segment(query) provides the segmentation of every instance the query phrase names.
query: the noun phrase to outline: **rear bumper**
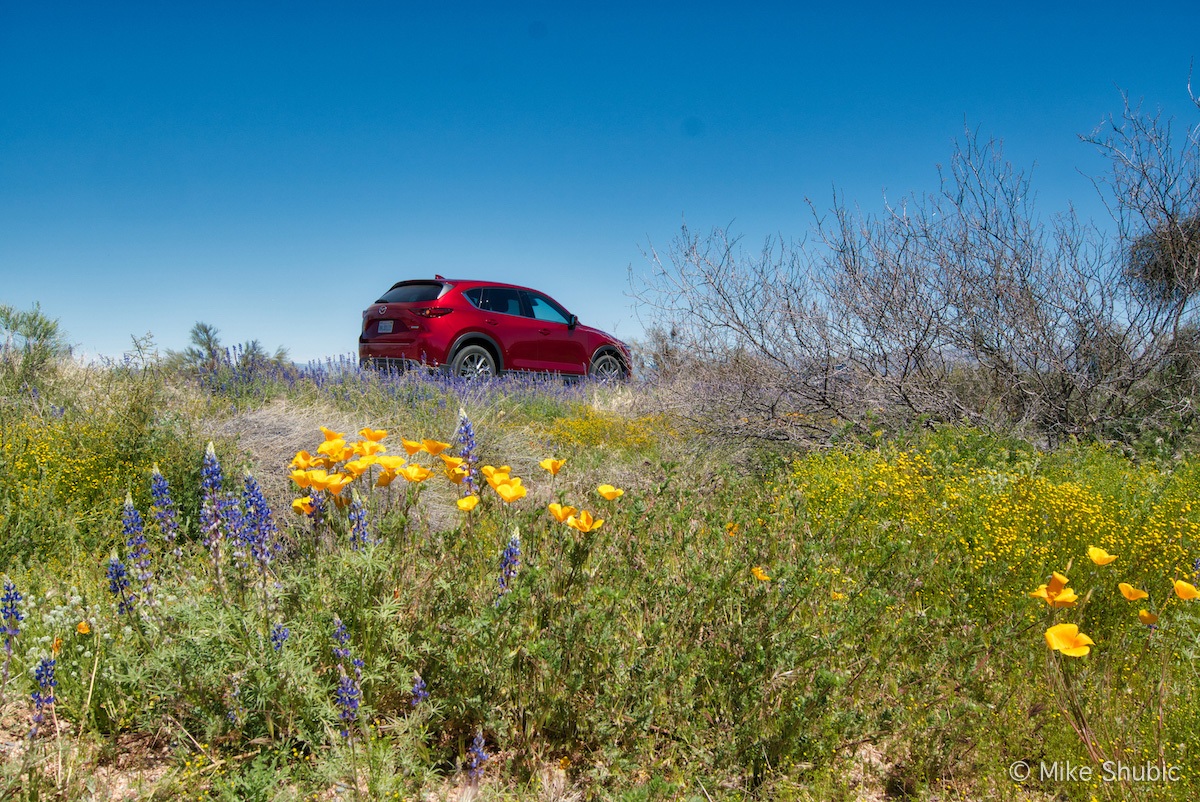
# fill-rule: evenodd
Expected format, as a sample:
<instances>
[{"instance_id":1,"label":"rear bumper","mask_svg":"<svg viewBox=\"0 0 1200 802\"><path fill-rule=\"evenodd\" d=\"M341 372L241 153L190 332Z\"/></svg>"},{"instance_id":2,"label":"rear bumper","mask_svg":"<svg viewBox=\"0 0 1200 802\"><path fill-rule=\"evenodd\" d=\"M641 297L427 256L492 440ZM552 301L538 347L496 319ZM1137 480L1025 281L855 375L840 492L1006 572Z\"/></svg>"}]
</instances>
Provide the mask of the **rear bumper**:
<instances>
[{"instance_id":1,"label":"rear bumper","mask_svg":"<svg viewBox=\"0 0 1200 802\"><path fill-rule=\"evenodd\" d=\"M361 364L372 364L405 365L416 364L428 366L441 366L445 360L445 355L429 349L426 343L391 343L365 340L359 337L358 354Z\"/></svg>"}]
</instances>

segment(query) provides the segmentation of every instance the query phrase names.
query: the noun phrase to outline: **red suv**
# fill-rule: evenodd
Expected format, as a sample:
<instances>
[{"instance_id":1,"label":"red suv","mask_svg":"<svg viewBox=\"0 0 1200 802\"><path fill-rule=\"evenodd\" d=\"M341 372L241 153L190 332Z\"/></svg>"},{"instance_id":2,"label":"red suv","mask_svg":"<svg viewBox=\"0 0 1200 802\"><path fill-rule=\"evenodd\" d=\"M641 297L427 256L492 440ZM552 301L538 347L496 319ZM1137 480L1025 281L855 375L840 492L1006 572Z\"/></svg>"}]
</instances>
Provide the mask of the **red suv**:
<instances>
[{"instance_id":1,"label":"red suv","mask_svg":"<svg viewBox=\"0 0 1200 802\"><path fill-rule=\"evenodd\" d=\"M446 279L438 275L434 280L413 280L396 283L374 304L364 310L362 331L358 340L361 365L406 367L415 364L446 367L455 375L467 377L498 375L511 369L591 376L606 379L628 379L631 363L629 346L602 331L579 324L578 319L550 297L529 288L493 282Z\"/></svg>"}]
</instances>

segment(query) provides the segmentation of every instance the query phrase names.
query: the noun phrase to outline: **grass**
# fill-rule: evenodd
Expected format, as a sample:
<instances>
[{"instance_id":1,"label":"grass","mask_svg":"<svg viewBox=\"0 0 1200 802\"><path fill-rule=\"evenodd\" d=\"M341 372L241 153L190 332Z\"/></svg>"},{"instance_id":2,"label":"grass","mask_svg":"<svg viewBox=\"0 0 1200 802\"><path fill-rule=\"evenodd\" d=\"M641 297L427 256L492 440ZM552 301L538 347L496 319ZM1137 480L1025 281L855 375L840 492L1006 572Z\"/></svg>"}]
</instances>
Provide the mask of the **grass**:
<instances>
[{"instance_id":1,"label":"grass","mask_svg":"<svg viewBox=\"0 0 1200 802\"><path fill-rule=\"evenodd\" d=\"M5 622L11 657L3 690L1 796L226 799L978 799L1194 798L1200 787L1196 604L1175 593L1174 579L1195 583L1200 503L1200 459L1144 463L1093 445L1075 444L1047 453L1012 438L961 428L846 441L824 452L788 453L711 440L664 411L653 384L630 388L520 380L478 385L417 376L376 376L336 362L295 375L226 372L189 380L143 358L91 369L60 361L34 390L6 384L0 411L0 571L19 598ZM388 466L375 462L338 494L296 486L294 455L324 448L333 472L370 450L359 429L386 429L385 450L434 471L427 480L378 482ZM463 455L464 418L475 434L468 461L481 501L470 513L457 508L465 486L448 481L435 446L407 455L400 439L449 442L446 454ZM1074 624L1094 642L1083 658L1048 650L1044 632L1057 623ZM169 486L179 528L177 541L165 540L150 479L156 464ZM1079 600L1057 609L1029 594L1061 571ZM1107 765L1173 767L1170 781L1102 778ZM556 502L605 520L597 529L559 522L546 509ZM1092 782L1039 777L1038 766L1092 765ZM479 472L484 465L511 467L501 492ZM54 696L33 738L34 692ZM1034 766L1034 777L1015 784L1008 773L1017 760ZM325 504L321 518L293 511L294 499ZM39 687L37 667L53 659L55 686ZM1090 545L1118 556L1104 567L1087 558ZM1148 599L1126 602L1116 583L1146 590ZM149 553L142 556L131 510L137 510ZM538 464L549 456L567 460L556 476ZM596 492L602 483L625 491L610 501ZM1160 616L1154 629L1138 621L1139 609ZM319 426L347 435L331 447ZM350 516L362 509L365 533Z\"/></svg>"}]
</instances>

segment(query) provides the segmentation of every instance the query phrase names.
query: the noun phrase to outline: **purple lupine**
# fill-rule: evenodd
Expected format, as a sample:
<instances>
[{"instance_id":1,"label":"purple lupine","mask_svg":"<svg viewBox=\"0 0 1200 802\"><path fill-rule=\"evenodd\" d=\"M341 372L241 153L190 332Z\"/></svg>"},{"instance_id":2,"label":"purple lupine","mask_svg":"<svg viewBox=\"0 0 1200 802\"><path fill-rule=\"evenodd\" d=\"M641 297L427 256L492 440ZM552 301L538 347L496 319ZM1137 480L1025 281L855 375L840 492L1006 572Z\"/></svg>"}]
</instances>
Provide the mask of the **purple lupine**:
<instances>
[{"instance_id":1,"label":"purple lupine","mask_svg":"<svg viewBox=\"0 0 1200 802\"><path fill-rule=\"evenodd\" d=\"M35 737L41 724L44 723L44 712L55 704L54 689L57 685L55 674L56 660L49 658L42 658L34 671L34 678L38 686L31 694L31 698L34 704L34 714L32 720L33 725L29 735L31 739Z\"/></svg>"},{"instance_id":2,"label":"purple lupine","mask_svg":"<svg viewBox=\"0 0 1200 802\"><path fill-rule=\"evenodd\" d=\"M427 690L425 682L419 673L415 675L413 686L411 691L412 695L411 706L416 707L429 698L429 694Z\"/></svg>"},{"instance_id":3,"label":"purple lupine","mask_svg":"<svg viewBox=\"0 0 1200 802\"><path fill-rule=\"evenodd\" d=\"M123 508L123 532L126 538L127 553L132 565L136 567L138 572L136 577L141 584L142 590L141 600L143 604L153 604L153 574L150 568L150 552L144 534L144 525L140 514L133 503L131 494L127 492L127 496Z\"/></svg>"},{"instance_id":4,"label":"purple lupine","mask_svg":"<svg viewBox=\"0 0 1200 802\"><path fill-rule=\"evenodd\" d=\"M469 777L473 780L478 780L482 775L484 768L484 764L488 761L490 757L484 748L485 742L483 737L482 730L477 730L471 746L468 752L468 771Z\"/></svg>"},{"instance_id":5,"label":"purple lupine","mask_svg":"<svg viewBox=\"0 0 1200 802\"><path fill-rule=\"evenodd\" d=\"M290 629L280 624L275 624L270 634L270 640L274 651L279 652L282 650L284 644L288 639L290 635Z\"/></svg>"},{"instance_id":6,"label":"purple lupine","mask_svg":"<svg viewBox=\"0 0 1200 802\"><path fill-rule=\"evenodd\" d=\"M265 575L279 550L278 530L271 512L258 481L248 472L245 477L242 504L244 512L240 528L240 538L249 551L249 558L261 573Z\"/></svg>"},{"instance_id":7,"label":"purple lupine","mask_svg":"<svg viewBox=\"0 0 1200 802\"><path fill-rule=\"evenodd\" d=\"M336 645L332 647L334 655L340 660L344 660L350 656L350 650L348 646L350 637L344 623L339 617L335 616L333 638Z\"/></svg>"},{"instance_id":8,"label":"purple lupine","mask_svg":"<svg viewBox=\"0 0 1200 802\"><path fill-rule=\"evenodd\" d=\"M350 525L350 542L353 549L357 551L360 545L364 548L371 544L372 540L367 525L367 514L364 506L355 492L348 514Z\"/></svg>"},{"instance_id":9,"label":"purple lupine","mask_svg":"<svg viewBox=\"0 0 1200 802\"><path fill-rule=\"evenodd\" d=\"M109 561L106 575L109 581L109 590L118 603L118 614L132 613L137 601L137 596L129 591L130 584L126 567L117 557L113 556Z\"/></svg>"},{"instance_id":10,"label":"purple lupine","mask_svg":"<svg viewBox=\"0 0 1200 802\"><path fill-rule=\"evenodd\" d=\"M350 738L350 726L356 721L361 700L361 688L358 680L349 676L343 665L338 664L339 678L338 685L334 692L335 703L338 708L339 718L343 725L340 732L343 738Z\"/></svg>"},{"instance_id":11,"label":"purple lupine","mask_svg":"<svg viewBox=\"0 0 1200 802\"><path fill-rule=\"evenodd\" d=\"M475 435L473 426L464 409L460 407L459 414L459 423L456 440L460 447L459 456L464 460L464 464L467 470L467 474L463 481L469 490L470 494L475 494L478 490L475 475L476 471L474 465L476 457L475 453L476 447Z\"/></svg>"},{"instance_id":12,"label":"purple lupine","mask_svg":"<svg viewBox=\"0 0 1200 802\"><path fill-rule=\"evenodd\" d=\"M171 496L168 482L155 463L152 470L151 493L153 504L153 513L162 537L172 548L173 555L177 558L182 557L182 552L177 543L177 539L179 528L177 517L177 507Z\"/></svg>"},{"instance_id":13,"label":"purple lupine","mask_svg":"<svg viewBox=\"0 0 1200 802\"><path fill-rule=\"evenodd\" d=\"M0 624L3 628L5 652L2 675L0 682L0 687L6 686L9 675L10 665L13 652L13 641L20 633L20 623L23 619L23 615L20 609L22 598L14 583L6 579L3 588L3 595L0 599Z\"/></svg>"},{"instance_id":14,"label":"purple lupine","mask_svg":"<svg viewBox=\"0 0 1200 802\"><path fill-rule=\"evenodd\" d=\"M514 532L501 556L500 574L498 578L499 592L496 602L497 607L503 597L511 590L512 582L516 575L520 564L520 540L518 532Z\"/></svg>"}]
</instances>

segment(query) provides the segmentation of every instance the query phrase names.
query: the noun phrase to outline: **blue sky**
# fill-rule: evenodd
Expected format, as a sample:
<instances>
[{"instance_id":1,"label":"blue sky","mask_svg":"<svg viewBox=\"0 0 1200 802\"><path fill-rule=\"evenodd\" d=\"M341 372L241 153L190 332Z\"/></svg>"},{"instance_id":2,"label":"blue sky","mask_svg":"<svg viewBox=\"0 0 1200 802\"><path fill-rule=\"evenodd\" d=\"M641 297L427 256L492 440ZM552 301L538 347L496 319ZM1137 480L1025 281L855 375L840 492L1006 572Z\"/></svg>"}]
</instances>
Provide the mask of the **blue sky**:
<instances>
[{"instance_id":1,"label":"blue sky","mask_svg":"<svg viewBox=\"0 0 1200 802\"><path fill-rule=\"evenodd\" d=\"M354 351L363 308L396 280L434 275L506 280L547 291L588 323L632 339L641 335L626 273L645 269L644 249L667 246L684 220L696 231L727 225L755 248L768 234L800 239L811 225L806 198L827 209L834 187L868 212L909 193L931 191L965 125L1004 140L1006 157L1032 172L1041 210L1048 215L1072 202L1088 217L1103 214L1089 181L1105 164L1079 137L1120 108L1119 87L1189 124L1198 118L1186 90L1190 63L1200 55L1200 11L1194 2L946 4L861 3L839 8L792 3L483 3L31 2L0 0L0 301L24 309L39 301L84 354L118 356L147 331L161 348L182 348L195 321L213 323L227 345L254 338L301 361Z\"/></svg>"}]
</instances>

